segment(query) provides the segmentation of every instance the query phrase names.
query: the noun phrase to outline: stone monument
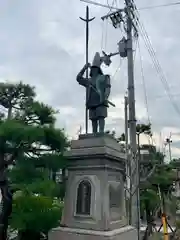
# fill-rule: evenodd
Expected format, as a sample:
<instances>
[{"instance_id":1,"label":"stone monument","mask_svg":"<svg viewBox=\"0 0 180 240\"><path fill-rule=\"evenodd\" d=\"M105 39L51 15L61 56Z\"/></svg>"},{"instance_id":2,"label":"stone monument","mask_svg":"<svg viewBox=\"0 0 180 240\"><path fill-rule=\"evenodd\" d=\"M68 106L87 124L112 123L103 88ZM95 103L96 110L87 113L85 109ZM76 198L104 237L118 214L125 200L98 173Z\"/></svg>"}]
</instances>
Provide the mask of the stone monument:
<instances>
[{"instance_id":1,"label":"stone monument","mask_svg":"<svg viewBox=\"0 0 180 240\"><path fill-rule=\"evenodd\" d=\"M88 90L88 96L86 104L89 111L89 117L92 122L93 134L80 135L78 140L73 140L71 144L71 149L66 153L69 163L64 210L60 227L52 230L49 234L49 240L102 240L106 239L117 240L137 240L137 232L135 228L127 225L124 188L125 174L126 173L125 166L126 156L122 152L117 140L110 135L104 133L105 121L109 104L113 105L108 99L111 87L109 75L104 75L100 67L102 60L98 51L94 57L92 65L86 64L77 76L77 81ZM91 69L89 79L83 77L84 73L89 66Z\"/></svg>"},{"instance_id":2,"label":"stone monument","mask_svg":"<svg viewBox=\"0 0 180 240\"><path fill-rule=\"evenodd\" d=\"M98 133L94 134L80 135L78 140L72 141L71 150L66 154L69 161L68 175L64 211L60 227L52 230L49 235L49 240L99 240L103 239L120 240L137 240L137 234L136 229L127 225L124 190L125 170L125 155L121 152L120 147L116 140L112 136L105 134Z\"/></svg>"}]
</instances>

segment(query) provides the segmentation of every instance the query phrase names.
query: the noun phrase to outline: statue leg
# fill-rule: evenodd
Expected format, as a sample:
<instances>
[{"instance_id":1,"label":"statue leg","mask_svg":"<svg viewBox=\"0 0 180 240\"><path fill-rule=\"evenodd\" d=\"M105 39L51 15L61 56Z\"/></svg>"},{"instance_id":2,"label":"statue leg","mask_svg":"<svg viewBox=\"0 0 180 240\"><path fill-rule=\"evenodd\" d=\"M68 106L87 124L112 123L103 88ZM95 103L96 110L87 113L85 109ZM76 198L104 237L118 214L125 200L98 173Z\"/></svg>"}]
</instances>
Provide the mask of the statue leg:
<instances>
[{"instance_id":1,"label":"statue leg","mask_svg":"<svg viewBox=\"0 0 180 240\"><path fill-rule=\"evenodd\" d=\"M93 133L97 133L98 127L98 123L96 115L96 109L90 109L89 112L89 119L91 120L92 124L92 131Z\"/></svg>"},{"instance_id":2,"label":"statue leg","mask_svg":"<svg viewBox=\"0 0 180 240\"><path fill-rule=\"evenodd\" d=\"M105 119L107 116L107 107L103 105L99 106L96 110L97 120L98 118L99 131L100 133L104 133L105 127Z\"/></svg>"},{"instance_id":3,"label":"statue leg","mask_svg":"<svg viewBox=\"0 0 180 240\"><path fill-rule=\"evenodd\" d=\"M97 133L98 123L98 121L96 120L92 120L92 129L93 133Z\"/></svg>"},{"instance_id":4,"label":"statue leg","mask_svg":"<svg viewBox=\"0 0 180 240\"><path fill-rule=\"evenodd\" d=\"M100 119L99 117L99 131L100 133L104 133L105 124L105 120L102 116Z\"/></svg>"}]
</instances>

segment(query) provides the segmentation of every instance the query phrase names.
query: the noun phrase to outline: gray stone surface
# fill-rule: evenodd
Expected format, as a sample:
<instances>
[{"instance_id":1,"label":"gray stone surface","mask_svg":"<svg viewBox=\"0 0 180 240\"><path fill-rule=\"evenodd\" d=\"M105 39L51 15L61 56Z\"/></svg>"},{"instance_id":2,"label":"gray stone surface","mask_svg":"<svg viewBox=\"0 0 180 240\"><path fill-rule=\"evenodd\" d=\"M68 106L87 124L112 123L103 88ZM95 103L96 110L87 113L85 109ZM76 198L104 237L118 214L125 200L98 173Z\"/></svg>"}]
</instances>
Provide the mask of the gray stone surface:
<instances>
[{"instance_id":1,"label":"gray stone surface","mask_svg":"<svg viewBox=\"0 0 180 240\"><path fill-rule=\"evenodd\" d=\"M55 237L50 237L50 240L63 239L71 240L78 237L82 240L99 238L104 239L108 238L115 239L120 239L119 235L127 235L126 238L122 237L122 239L137 239L134 237L130 238L135 230L131 228L131 230L125 231L129 228L123 228L128 225L127 224L125 205L124 186L125 160L125 156L121 151L120 147L116 140L110 136L99 134L95 135L89 134L91 135L81 135L78 140L72 141L71 150L66 155L69 160L68 178L66 187L65 206L60 228L54 230L50 235ZM87 202L87 197L91 197L88 201L90 202L90 212L82 210L82 214L77 213L77 194L79 185L82 181L89 182L91 186L91 193L87 195L87 190L82 188L79 195L82 195L82 201L83 209L87 208L86 202L83 202L85 198ZM119 230L124 229L124 232ZM61 235L61 238L56 237Z\"/></svg>"},{"instance_id":2,"label":"gray stone surface","mask_svg":"<svg viewBox=\"0 0 180 240\"><path fill-rule=\"evenodd\" d=\"M137 230L130 226L125 226L125 227L118 229L117 229L110 231L95 231L91 230L79 229L66 228L60 227L52 231L49 236L49 240L137 240Z\"/></svg>"},{"instance_id":3,"label":"gray stone surface","mask_svg":"<svg viewBox=\"0 0 180 240\"><path fill-rule=\"evenodd\" d=\"M109 200L110 216L111 221L115 221L119 219L123 214L121 210L122 210L122 186L121 182L114 181L108 182L109 186Z\"/></svg>"},{"instance_id":4,"label":"gray stone surface","mask_svg":"<svg viewBox=\"0 0 180 240\"><path fill-rule=\"evenodd\" d=\"M81 135L79 136L79 140L73 140L71 146L71 150L66 153L66 155L71 162L70 163L71 168L79 168L77 169L87 168L96 169L94 168L101 167L102 170L104 167L113 169L117 169L117 171L122 171L122 173L125 173L125 166L126 156L121 150L120 146L114 138L109 135L98 134L94 135L93 134L90 134L86 135Z\"/></svg>"}]
</instances>

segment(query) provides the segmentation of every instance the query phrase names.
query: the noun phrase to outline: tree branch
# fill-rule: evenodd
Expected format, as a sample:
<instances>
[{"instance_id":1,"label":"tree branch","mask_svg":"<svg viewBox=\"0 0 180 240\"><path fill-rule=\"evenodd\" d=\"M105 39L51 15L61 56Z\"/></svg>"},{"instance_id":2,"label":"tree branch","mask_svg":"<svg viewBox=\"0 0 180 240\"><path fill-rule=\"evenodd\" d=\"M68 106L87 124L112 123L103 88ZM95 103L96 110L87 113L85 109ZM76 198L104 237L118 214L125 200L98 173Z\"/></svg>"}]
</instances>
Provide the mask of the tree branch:
<instances>
[{"instance_id":1,"label":"tree branch","mask_svg":"<svg viewBox=\"0 0 180 240\"><path fill-rule=\"evenodd\" d=\"M156 169L157 165L154 165L152 169L148 175L148 176L142 179L140 179L140 183L144 183L144 182L148 181L148 180L154 173Z\"/></svg>"},{"instance_id":2,"label":"tree branch","mask_svg":"<svg viewBox=\"0 0 180 240\"><path fill-rule=\"evenodd\" d=\"M14 161L17 157L21 148L23 145L22 141L16 148L14 152L10 157L9 155L9 159L5 160L4 159L5 165L5 167L7 167L12 164L13 164Z\"/></svg>"}]
</instances>

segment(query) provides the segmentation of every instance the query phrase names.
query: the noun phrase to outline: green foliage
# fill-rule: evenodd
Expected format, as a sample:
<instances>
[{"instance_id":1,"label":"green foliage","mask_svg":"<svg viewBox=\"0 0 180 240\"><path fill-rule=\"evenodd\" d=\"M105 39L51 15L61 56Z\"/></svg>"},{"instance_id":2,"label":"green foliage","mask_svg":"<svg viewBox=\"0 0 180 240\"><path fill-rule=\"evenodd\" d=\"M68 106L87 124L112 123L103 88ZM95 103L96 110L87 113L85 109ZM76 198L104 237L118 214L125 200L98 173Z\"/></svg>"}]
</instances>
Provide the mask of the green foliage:
<instances>
[{"instance_id":1,"label":"green foliage","mask_svg":"<svg viewBox=\"0 0 180 240\"><path fill-rule=\"evenodd\" d=\"M125 134L123 132L119 138L117 138L118 142L125 142L126 138L125 139Z\"/></svg>"},{"instance_id":2,"label":"green foliage","mask_svg":"<svg viewBox=\"0 0 180 240\"><path fill-rule=\"evenodd\" d=\"M157 210L158 206L163 206L164 208L165 200L164 202L164 197L169 197L171 192L172 192L172 185L174 178L174 173L173 173L171 164L166 164L164 161L164 156L161 152L157 151L155 146L145 144L141 146L141 149L145 149L149 151L149 162L145 164L149 171L153 170L151 175L148 177L147 181L141 183L140 187L141 191L140 190L141 200L141 211L146 211L146 215L148 215L148 218L151 218L150 214L151 214ZM137 125L137 128L138 134L144 133L147 135L152 135L151 130L151 126L142 124L141 125Z\"/></svg>"},{"instance_id":3,"label":"green foliage","mask_svg":"<svg viewBox=\"0 0 180 240\"><path fill-rule=\"evenodd\" d=\"M167 201L166 202L170 211L170 213L172 216L176 216L176 213L178 209L178 202L176 197L175 196L171 196L171 198L167 199Z\"/></svg>"},{"instance_id":4,"label":"green foliage","mask_svg":"<svg viewBox=\"0 0 180 240\"><path fill-rule=\"evenodd\" d=\"M180 228L180 220L177 220L176 222L176 226L179 231Z\"/></svg>"},{"instance_id":5,"label":"green foliage","mask_svg":"<svg viewBox=\"0 0 180 240\"><path fill-rule=\"evenodd\" d=\"M146 208L146 204L148 204L148 207L152 210L156 208L158 204L159 206L160 202L160 199L158 194L156 193L158 192L152 189L144 189L140 192L141 204L141 211L145 209Z\"/></svg>"},{"instance_id":6,"label":"green foliage","mask_svg":"<svg viewBox=\"0 0 180 240\"><path fill-rule=\"evenodd\" d=\"M174 178L174 174L169 164L164 164L157 166L156 170L154 174L151 179L151 184L155 186L159 185L161 191L167 194L171 189L170 186L171 188Z\"/></svg>"},{"instance_id":7,"label":"green foliage","mask_svg":"<svg viewBox=\"0 0 180 240\"><path fill-rule=\"evenodd\" d=\"M26 195L23 194L18 196L14 199L13 206L13 210L11 220L11 226L13 229L17 229L21 231L32 230L30 231L37 232L42 232L47 233L51 228L56 227L58 226L60 218L62 213L63 205L53 201L51 198L46 197L42 196Z\"/></svg>"},{"instance_id":8,"label":"green foliage","mask_svg":"<svg viewBox=\"0 0 180 240\"><path fill-rule=\"evenodd\" d=\"M58 129L54 127L55 119L56 121L55 114L58 113L49 106L39 102L35 101L35 89L32 87L21 82L16 84L6 83L0 83L0 91L1 95L0 100L0 104L11 113L7 116L1 114L0 135L0 150L3 155L5 161L5 157L9 154L15 155L14 160L17 160L16 155L24 157L26 153L30 158L35 157L46 154L45 158L50 158L48 154L52 154L54 159L58 157L62 160L62 156L63 152L66 148L68 146L68 142L63 129ZM47 166L47 160L46 163Z\"/></svg>"},{"instance_id":9,"label":"green foliage","mask_svg":"<svg viewBox=\"0 0 180 240\"><path fill-rule=\"evenodd\" d=\"M155 152L154 156L154 160L151 163L153 167L156 163L156 167L155 170L149 179L145 182L141 184L141 211L147 210L147 207L149 212L154 212L161 206L165 209L166 202L168 201L164 201L170 198L171 198L171 194L173 190L172 188L174 179L174 173L172 170L171 164L168 164L164 163L164 157L161 153L157 152L157 155Z\"/></svg>"},{"instance_id":10,"label":"green foliage","mask_svg":"<svg viewBox=\"0 0 180 240\"><path fill-rule=\"evenodd\" d=\"M151 136L152 135L151 128L151 124L137 124L136 127L136 133L139 134L143 134L141 133Z\"/></svg>"},{"instance_id":11,"label":"green foliage","mask_svg":"<svg viewBox=\"0 0 180 240\"><path fill-rule=\"evenodd\" d=\"M35 96L35 92L33 87L32 87L27 84L23 84L22 82L14 84L15 83L9 83L5 82L7 83L0 83L0 105L8 109L12 107L16 109L24 109L25 105L31 103Z\"/></svg>"},{"instance_id":12,"label":"green foliage","mask_svg":"<svg viewBox=\"0 0 180 240\"><path fill-rule=\"evenodd\" d=\"M22 121L24 123L29 124L27 125L33 124L37 124L41 125L48 124L54 124L55 122L54 114L58 113L59 112L55 111L50 107L49 106L42 103L40 103L36 101L34 101L25 108L24 110L20 112L16 112L15 118Z\"/></svg>"},{"instance_id":13,"label":"green foliage","mask_svg":"<svg viewBox=\"0 0 180 240\"><path fill-rule=\"evenodd\" d=\"M63 129L59 129L55 127L56 116L57 112L52 107L40 102L35 99L36 95L35 88L21 82L16 84L12 83L0 83L0 106L7 110L7 114L0 113L0 166L15 164L12 170L8 170L8 177L11 183L12 188L16 192L13 207L13 211L11 221L11 226L18 231L25 231L30 230L36 232L42 232L46 233L50 228L57 226L61 216L62 206L54 203L54 198L59 195L63 195L63 186L60 193L58 190L59 185L52 178L52 174L66 167L66 160L63 155L69 144L65 133ZM34 194L40 194L36 197Z\"/></svg>"},{"instance_id":14,"label":"green foliage","mask_svg":"<svg viewBox=\"0 0 180 240\"><path fill-rule=\"evenodd\" d=\"M42 149L39 148L39 144L49 147L49 150L55 150L60 152L64 150L63 149L67 147L67 140L65 136L63 131L59 129L55 129L54 127L50 126L37 126L27 125L20 122L16 120L7 120L0 125L0 138L4 140L3 141L7 142L6 147L8 151L13 152L14 147L17 147L25 152L30 152L34 153L37 151L41 151L42 153ZM44 146L44 151L48 151L46 150ZM37 146L34 145L37 144Z\"/></svg>"}]
</instances>

